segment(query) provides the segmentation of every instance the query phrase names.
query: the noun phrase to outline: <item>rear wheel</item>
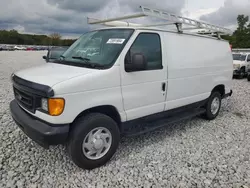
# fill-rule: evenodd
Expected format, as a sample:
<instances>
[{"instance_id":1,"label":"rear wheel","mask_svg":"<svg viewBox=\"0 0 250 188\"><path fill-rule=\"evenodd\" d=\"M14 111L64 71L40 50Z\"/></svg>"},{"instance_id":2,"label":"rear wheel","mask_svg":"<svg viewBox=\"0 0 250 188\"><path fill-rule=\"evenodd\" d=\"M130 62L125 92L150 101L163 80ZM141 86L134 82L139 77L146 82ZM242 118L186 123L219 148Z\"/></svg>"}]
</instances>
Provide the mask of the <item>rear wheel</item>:
<instances>
[{"instance_id":1,"label":"rear wheel","mask_svg":"<svg viewBox=\"0 0 250 188\"><path fill-rule=\"evenodd\" d=\"M88 169L92 169L103 165L110 160L116 151L118 147L120 138L120 134L119 129L115 121L111 118L103 114L94 113L86 116L81 117L75 122L73 126L73 130L71 131L68 146L68 150L71 157L74 163L81 168Z\"/></svg>"},{"instance_id":2,"label":"rear wheel","mask_svg":"<svg viewBox=\"0 0 250 188\"><path fill-rule=\"evenodd\" d=\"M221 104L221 94L218 92L216 91L212 93L207 102L205 106L206 110L205 114L203 114L203 117L208 120L212 120L216 118L218 115L220 110Z\"/></svg>"}]
</instances>

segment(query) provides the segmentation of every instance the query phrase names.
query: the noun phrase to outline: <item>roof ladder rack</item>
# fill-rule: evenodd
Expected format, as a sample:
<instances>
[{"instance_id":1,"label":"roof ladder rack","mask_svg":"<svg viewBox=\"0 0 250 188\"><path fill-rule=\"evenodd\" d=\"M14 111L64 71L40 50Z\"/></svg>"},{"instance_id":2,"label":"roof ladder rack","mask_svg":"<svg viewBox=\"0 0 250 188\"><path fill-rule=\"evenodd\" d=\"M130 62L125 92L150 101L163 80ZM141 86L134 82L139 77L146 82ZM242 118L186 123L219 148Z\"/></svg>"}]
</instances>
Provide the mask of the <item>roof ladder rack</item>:
<instances>
[{"instance_id":1,"label":"roof ladder rack","mask_svg":"<svg viewBox=\"0 0 250 188\"><path fill-rule=\"evenodd\" d=\"M181 33L186 30L192 30L203 29L208 30L202 33L200 32L196 33L198 34L202 34L206 35L206 33L212 34L212 35L216 34L219 39L221 35L231 35L232 31L226 28L225 28L211 24L206 23L201 21L198 21L193 19L187 18L170 13L161 10L149 8L148 7L140 6L140 7L142 11L141 13L134 14L126 16L108 19L102 20L100 20L88 18L88 23L91 24L101 24L109 26L124 26L145 27L151 27L158 26L171 25L175 25L177 29L177 31ZM121 21L122 20L132 19L136 18L140 18L141 17L152 17L161 19L165 21L165 22L158 24L148 25L138 24ZM188 25L193 27L183 27L183 25Z\"/></svg>"}]
</instances>

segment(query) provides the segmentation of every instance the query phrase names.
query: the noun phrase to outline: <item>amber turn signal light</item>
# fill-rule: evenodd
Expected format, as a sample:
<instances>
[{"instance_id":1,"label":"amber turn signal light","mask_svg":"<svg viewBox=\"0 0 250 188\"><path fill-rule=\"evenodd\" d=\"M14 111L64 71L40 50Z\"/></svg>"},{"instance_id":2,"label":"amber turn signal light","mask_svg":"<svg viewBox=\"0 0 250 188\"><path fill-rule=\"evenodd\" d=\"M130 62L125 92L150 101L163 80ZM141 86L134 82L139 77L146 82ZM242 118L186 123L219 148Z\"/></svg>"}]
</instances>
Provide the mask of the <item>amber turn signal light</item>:
<instances>
[{"instance_id":1,"label":"amber turn signal light","mask_svg":"<svg viewBox=\"0 0 250 188\"><path fill-rule=\"evenodd\" d=\"M48 111L51 116L57 116L61 115L64 109L65 104L65 100L62 98L52 98L48 99Z\"/></svg>"}]
</instances>

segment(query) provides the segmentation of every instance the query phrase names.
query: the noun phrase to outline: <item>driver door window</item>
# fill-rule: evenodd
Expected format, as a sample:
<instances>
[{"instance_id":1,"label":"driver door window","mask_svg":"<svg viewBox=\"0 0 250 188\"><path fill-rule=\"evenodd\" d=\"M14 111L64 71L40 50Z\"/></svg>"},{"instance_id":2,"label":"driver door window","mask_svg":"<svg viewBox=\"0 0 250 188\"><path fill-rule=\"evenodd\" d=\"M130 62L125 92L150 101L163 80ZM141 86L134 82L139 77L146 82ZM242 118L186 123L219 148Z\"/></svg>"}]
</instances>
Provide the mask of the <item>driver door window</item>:
<instances>
[{"instance_id":1,"label":"driver door window","mask_svg":"<svg viewBox=\"0 0 250 188\"><path fill-rule=\"evenodd\" d=\"M154 70L161 69L163 68L162 63L161 43L159 34L154 33L140 33L132 45L126 56L126 63L131 63L131 61L133 54L139 53L143 55L145 57L147 65L146 70Z\"/></svg>"}]
</instances>

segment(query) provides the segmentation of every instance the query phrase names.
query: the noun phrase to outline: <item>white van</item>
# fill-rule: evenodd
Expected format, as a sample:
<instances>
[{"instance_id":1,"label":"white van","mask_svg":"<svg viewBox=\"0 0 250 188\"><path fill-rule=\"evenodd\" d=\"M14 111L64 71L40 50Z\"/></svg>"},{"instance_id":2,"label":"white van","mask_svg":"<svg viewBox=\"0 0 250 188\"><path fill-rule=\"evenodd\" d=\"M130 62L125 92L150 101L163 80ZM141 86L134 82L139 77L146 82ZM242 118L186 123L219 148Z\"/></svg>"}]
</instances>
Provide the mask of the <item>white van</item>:
<instances>
[{"instance_id":1,"label":"white van","mask_svg":"<svg viewBox=\"0 0 250 188\"><path fill-rule=\"evenodd\" d=\"M91 169L105 164L114 154L119 144L120 136L141 134L172 123L200 115L209 120L215 119L219 112L222 99L232 95L233 60L229 42L217 38L204 35L180 32L180 27L177 27L179 31L168 31L146 27L135 26L133 27L114 27L95 30L84 34L63 54L60 60L15 72L12 76L15 98L10 104L11 111L13 118L22 130L32 139L46 148L50 145L66 143L71 157L75 164L82 168Z\"/></svg>"}]
</instances>

